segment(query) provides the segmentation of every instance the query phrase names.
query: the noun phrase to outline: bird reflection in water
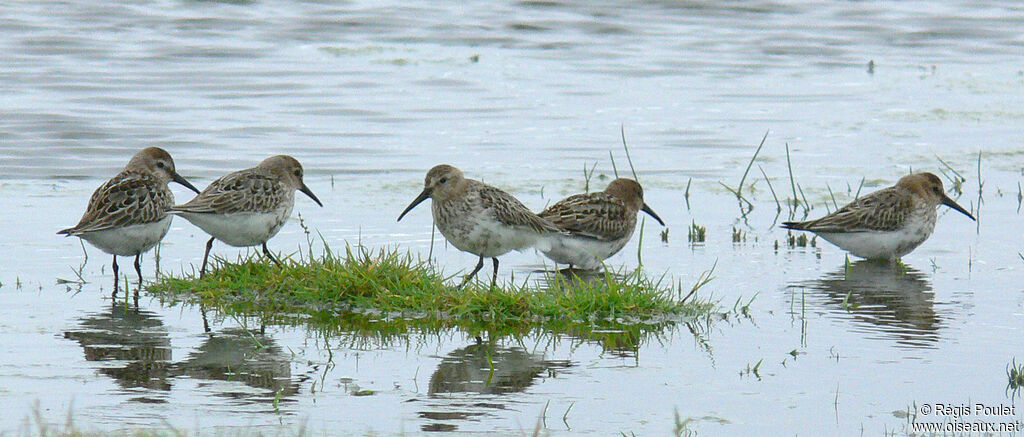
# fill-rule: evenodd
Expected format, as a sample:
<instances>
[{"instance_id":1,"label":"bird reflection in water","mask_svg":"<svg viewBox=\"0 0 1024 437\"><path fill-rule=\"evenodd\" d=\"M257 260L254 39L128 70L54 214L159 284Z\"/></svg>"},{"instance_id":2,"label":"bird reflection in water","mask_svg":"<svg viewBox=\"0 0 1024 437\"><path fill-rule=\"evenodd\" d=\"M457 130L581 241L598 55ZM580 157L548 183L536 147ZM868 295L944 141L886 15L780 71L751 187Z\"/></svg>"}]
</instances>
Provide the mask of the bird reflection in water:
<instances>
[{"instance_id":1,"label":"bird reflection in water","mask_svg":"<svg viewBox=\"0 0 1024 437\"><path fill-rule=\"evenodd\" d=\"M176 375L184 375L207 380L237 381L254 388L270 390L270 396L280 395L283 400L298 392L298 382L292 380L290 361L273 339L256 331L251 331L240 328L227 328L213 333L181 362L174 365ZM222 393L230 397L252 397L257 401L261 396L243 392Z\"/></svg>"},{"instance_id":2,"label":"bird reflection in water","mask_svg":"<svg viewBox=\"0 0 1024 437\"><path fill-rule=\"evenodd\" d=\"M883 338L894 339L898 345L913 347L933 347L939 338L938 331L942 324L942 318L934 309L934 293L924 273L900 263L861 260L849 264L814 281L794 284L788 288L795 290L804 289L816 291L815 295L824 298L820 301L832 315L851 316L859 329L865 328L869 331L884 333Z\"/></svg>"},{"instance_id":3,"label":"bird reflection in water","mask_svg":"<svg viewBox=\"0 0 1024 437\"><path fill-rule=\"evenodd\" d=\"M419 416L428 421L421 426L421 431L453 431L458 428L457 421L471 420L475 417L487 414L491 411L504 409L507 401L502 395L521 392L541 379L556 376L558 371L573 366L568 360L545 360L542 355L530 353L519 347L506 348L487 343L477 343L451 352L443 359L429 379L428 396L433 400L428 405L431 410L419 412Z\"/></svg>"},{"instance_id":4,"label":"bird reflection in water","mask_svg":"<svg viewBox=\"0 0 1024 437\"><path fill-rule=\"evenodd\" d=\"M125 303L114 302L110 306L99 312L87 315L80 319L79 328L64 332L64 337L76 341L83 347L86 361L102 361L111 364L98 368L99 372L111 377L124 388L144 388L166 391L172 386L168 380L170 363L172 358L170 340L166 329L156 314Z\"/></svg>"},{"instance_id":5,"label":"bird reflection in water","mask_svg":"<svg viewBox=\"0 0 1024 437\"><path fill-rule=\"evenodd\" d=\"M109 307L80 319L79 326L64 333L65 338L77 341L82 347L87 361L104 363L97 366L99 373L109 376L124 388L145 388L161 392L171 391L174 378L186 375L192 378L238 382L254 388L268 390L256 392L226 389L216 394L236 398L247 398L255 402L265 402L268 396L286 400L298 391L299 381L292 381L290 361L273 339L257 331L233 328L207 333L202 343L179 362L173 362L170 338L166 328L156 313L122 303L115 303ZM164 402L163 396L155 392L133 399L142 402Z\"/></svg>"}]
</instances>

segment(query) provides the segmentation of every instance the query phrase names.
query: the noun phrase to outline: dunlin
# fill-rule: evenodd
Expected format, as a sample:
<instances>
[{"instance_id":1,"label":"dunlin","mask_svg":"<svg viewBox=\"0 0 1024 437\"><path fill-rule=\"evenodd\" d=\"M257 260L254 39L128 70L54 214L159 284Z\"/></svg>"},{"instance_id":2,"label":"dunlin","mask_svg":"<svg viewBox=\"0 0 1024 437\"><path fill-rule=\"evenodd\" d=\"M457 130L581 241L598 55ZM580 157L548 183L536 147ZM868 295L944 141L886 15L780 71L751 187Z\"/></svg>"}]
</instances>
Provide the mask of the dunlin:
<instances>
[{"instance_id":1,"label":"dunlin","mask_svg":"<svg viewBox=\"0 0 1024 437\"><path fill-rule=\"evenodd\" d=\"M941 204L951 207L974 220L973 216L945 194L941 180L934 174L925 172L902 177L895 186L885 188L860 198L828 215L815 220L799 222L783 222L782 227L789 229L812 231L826 240L859 257L870 259L897 259L910 252L924 242L933 232L937 216L936 207Z\"/></svg>"},{"instance_id":2,"label":"dunlin","mask_svg":"<svg viewBox=\"0 0 1024 437\"><path fill-rule=\"evenodd\" d=\"M268 250L266 242L280 230L289 217L293 208L295 190L301 191L322 207L322 203L303 182L303 169L298 161L288 155L278 155L266 159L255 167L230 173L214 181L197 196L185 204L172 207L170 212L181 216L212 236L207 242L200 277L205 274L209 254L215 239L236 247L262 246L263 253L271 260L280 265L279 261Z\"/></svg>"},{"instance_id":3,"label":"dunlin","mask_svg":"<svg viewBox=\"0 0 1024 437\"><path fill-rule=\"evenodd\" d=\"M636 226L638 211L644 211L664 226L664 221L643 201L643 190L640 184L634 180L626 178L619 178L612 181L603 192L595 192L570 196L552 205L538 215L548 220L567 233L553 236L548 250L543 251L545 255L557 263L567 264L585 269L594 269L601 266L602 262L622 249L631 237Z\"/></svg>"},{"instance_id":4,"label":"dunlin","mask_svg":"<svg viewBox=\"0 0 1024 437\"><path fill-rule=\"evenodd\" d=\"M502 190L472 179L465 178L461 170L449 165L437 165L427 173L423 190L398 217L399 221L413 208L428 198L432 199L432 212L434 223L447 240L459 249L479 256L479 261L474 269L458 287L464 286L482 268L485 256L493 259L492 289L496 283L499 262L497 257L512 250L522 250L535 245L543 235L560 232L552 223L537 216L515 198Z\"/></svg>"},{"instance_id":5,"label":"dunlin","mask_svg":"<svg viewBox=\"0 0 1024 437\"><path fill-rule=\"evenodd\" d=\"M95 190L90 199L86 211L76 226L57 232L66 235L79 237L107 253L113 255L114 295L118 289L118 273L117 256L135 256L134 265L141 285L142 279L140 263L140 255L154 247L167 234L172 218L167 212L174 202L168 183L174 181L198 193L196 188L176 172L172 158L165 150L155 147L149 147L135 154L122 171Z\"/></svg>"}]
</instances>

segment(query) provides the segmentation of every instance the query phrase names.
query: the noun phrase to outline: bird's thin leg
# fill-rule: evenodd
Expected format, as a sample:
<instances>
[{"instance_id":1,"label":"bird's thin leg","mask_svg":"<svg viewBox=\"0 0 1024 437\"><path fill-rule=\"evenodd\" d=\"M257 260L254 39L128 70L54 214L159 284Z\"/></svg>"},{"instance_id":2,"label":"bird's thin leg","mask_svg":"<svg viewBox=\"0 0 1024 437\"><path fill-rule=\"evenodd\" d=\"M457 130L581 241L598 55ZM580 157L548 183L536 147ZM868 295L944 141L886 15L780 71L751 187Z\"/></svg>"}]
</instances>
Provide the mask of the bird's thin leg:
<instances>
[{"instance_id":1,"label":"bird's thin leg","mask_svg":"<svg viewBox=\"0 0 1024 437\"><path fill-rule=\"evenodd\" d=\"M208 262L208 257L213 245L215 238L211 237L206 245L206 249L204 254L204 258L200 272L200 278L202 278L205 274Z\"/></svg>"},{"instance_id":2,"label":"bird's thin leg","mask_svg":"<svg viewBox=\"0 0 1024 437\"><path fill-rule=\"evenodd\" d=\"M113 300L116 297L118 289L119 279L119 269L116 258L116 255L113 255L113 263L112 265L114 277L115 278L113 291L111 296Z\"/></svg>"},{"instance_id":3,"label":"bird's thin leg","mask_svg":"<svg viewBox=\"0 0 1024 437\"><path fill-rule=\"evenodd\" d=\"M499 261L497 257L492 257L493 265L493 273L491 285L491 289L495 288L497 276L498 271Z\"/></svg>"},{"instance_id":4,"label":"bird's thin leg","mask_svg":"<svg viewBox=\"0 0 1024 437\"><path fill-rule=\"evenodd\" d=\"M272 255L267 247L266 243L264 242L262 246L263 252L268 258L280 267L282 266L281 262Z\"/></svg>"},{"instance_id":5,"label":"bird's thin leg","mask_svg":"<svg viewBox=\"0 0 1024 437\"><path fill-rule=\"evenodd\" d=\"M477 264L470 274L466 276L462 282L456 289L460 289L464 287L477 273L483 266L484 261L484 257L481 255Z\"/></svg>"},{"instance_id":6,"label":"bird's thin leg","mask_svg":"<svg viewBox=\"0 0 1024 437\"><path fill-rule=\"evenodd\" d=\"M203 323L204 332L206 333L210 333L211 332L206 314L206 312L205 305L201 302L199 306L200 308L201 316Z\"/></svg>"},{"instance_id":7,"label":"bird's thin leg","mask_svg":"<svg viewBox=\"0 0 1024 437\"><path fill-rule=\"evenodd\" d=\"M136 255L134 262L134 266L137 273L139 279L138 286L134 292L134 298L137 306L138 297L143 281L141 271L140 261L141 253Z\"/></svg>"},{"instance_id":8,"label":"bird's thin leg","mask_svg":"<svg viewBox=\"0 0 1024 437\"><path fill-rule=\"evenodd\" d=\"M137 254L134 260L134 266L138 276L140 286L141 286L143 278L142 277L141 271L140 260L141 254Z\"/></svg>"}]
</instances>

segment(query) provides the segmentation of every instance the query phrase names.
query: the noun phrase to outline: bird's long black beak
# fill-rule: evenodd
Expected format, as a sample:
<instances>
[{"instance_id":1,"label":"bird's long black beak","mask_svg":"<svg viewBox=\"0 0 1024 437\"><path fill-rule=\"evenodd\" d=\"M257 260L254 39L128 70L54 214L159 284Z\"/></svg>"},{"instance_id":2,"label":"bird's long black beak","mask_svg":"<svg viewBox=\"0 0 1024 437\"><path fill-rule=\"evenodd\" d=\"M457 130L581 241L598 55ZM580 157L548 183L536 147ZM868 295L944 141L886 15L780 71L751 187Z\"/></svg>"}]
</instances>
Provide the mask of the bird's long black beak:
<instances>
[{"instance_id":1,"label":"bird's long black beak","mask_svg":"<svg viewBox=\"0 0 1024 437\"><path fill-rule=\"evenodd\" d=\"M645 203L643 204L642 205L641 210L651 216L658 221L660 225L665 226L665 224L661 218Z\"/></svg>"},{"instance_id":2,"label":"bird's long black beak","mask_svg":"<svg viewBox=\"0 0 1024 437\"><path fill-rule=\"evenodd\" d=\"M400 215L396 221L400 221L404 216L407 213L415 207L430 197L431 193L429 189L425 188L408 206Z\"/></svg>"},{"instance_id":3,"label":"bird's long black beak","mask_svg":"<svg viewBox=\"0 0 1024 437\"><path fill-rule=\"evenodd\" d=\"M188 188L198 194L201 192L189 182L176 172L171 171L171 175L173 181L178 183Z\"/></svg>"},{"instance_id":4,"label":"bird's long black beak","mask_svg":"<svg viewBox=\"0 0 1024 437\"><path fill-rule=\"evenodd\" d=\"M942 200L942 204L947 206L962 213L972 219L976 221L976 218L966 210L949 197L943 193Z\"/></svg>"},{"instance_id":5,"label":"bird's long black beak","mask_svg":"<svg viewBox=\"0 0 1024 437\"><path fill-rule=\"evenodd\" d=\"M322 203L305 184L303 184L299 190L308 196L316 203L320 206L323 207Z\"/></svg>"}]
</instances>

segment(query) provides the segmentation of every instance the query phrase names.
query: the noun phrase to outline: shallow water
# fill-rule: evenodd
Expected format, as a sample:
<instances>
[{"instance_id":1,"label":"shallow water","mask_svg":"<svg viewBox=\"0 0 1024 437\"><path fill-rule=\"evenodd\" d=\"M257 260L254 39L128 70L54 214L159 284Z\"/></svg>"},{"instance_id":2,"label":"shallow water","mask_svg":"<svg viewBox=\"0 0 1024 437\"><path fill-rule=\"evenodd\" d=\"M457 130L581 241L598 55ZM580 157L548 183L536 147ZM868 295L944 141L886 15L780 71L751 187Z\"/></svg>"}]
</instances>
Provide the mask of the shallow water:
<instances>
[{"instance_id":1,"label":"shallow water","mask_svg":"<svg viewBox=\"0 0 1024 437\"><path fill-rule=\"evenodd\" d=\"M175 427L183 430L307 428L318 432L393 435L437 431L501 435L545 429L552 434L671 434L677 416L704 435L905 433L907 407L929 403L1020 404L1007 390L1006 367L1020 350L1024 295L1019 187L1024 176L1024 151L1020 143L1024 78L1019 62L1024 11L1017 3L861 2L536 2L423 4L176 1L114 4L22 2L0 4L0 96L0 205L8 230L0 234L0 364L0 434L34 430L33 411L58 424L70 413L84 430ZM321 208L299 195L295 213L332 244L397 245L426 255L430 247L430 214L423 205L397 224L394 218L419 191L425 170L442 161L509 191L535 209L583 189L583 166L598 165L592 188L602 189L613 173L609 150L620 173L627 170L619 129L623 128L649 204L669 223L669 242L661 243L649 219L642 244L644 269L690 283L715 264L715 279L701 292L721 301L724 311L752 299L748 318L733 315L694 332L685 325L625 345L586 337L534 335L518 340L477 340L461 331L415 332L385 339L274 326L243 318L212 319L208 335L198 308L166 305L143 295L138 307L110 302L110 259L90 246L81 286L66 283L85 259L78 241L53 234L77 222L91 192L145 145L170 150L180 172L198 186L276 153L294 154L306 167L306 182L327 206ZM909 169L943 171L937 155L967 177L959 202L979 216L978 224L944 209L931 239L904 259L905 273L847 260L843 252L819 239L816 247L788 248L771 191L755 167L744 186L755 207L746 217L720 182L735 187L764 132L769 135L758 159L779 197L792 198L785 148L790 147L794 176L817 216L855 196L891 184ZM178 219L160 249L160 271L177 272L200 263L205 236ZM533 251L502 257L502 275L520 278L545 266ZM449 273L473 267L474 257L436 243L433 254ZM286 254L307 244L295 219L270 244ZM609 263L634 268L639 237ZM704 245L685 241L692 222L708 227ZM240 251L218 244L215 252L232 258ZM153 278L155 256L148 255L143 272ZM746 241L732 242L733 226L745 232ZM484 376L488 350L496 371ZM172 186L180 201L190 196L184 188Z\"/></svg>"}]
</instances>

